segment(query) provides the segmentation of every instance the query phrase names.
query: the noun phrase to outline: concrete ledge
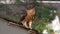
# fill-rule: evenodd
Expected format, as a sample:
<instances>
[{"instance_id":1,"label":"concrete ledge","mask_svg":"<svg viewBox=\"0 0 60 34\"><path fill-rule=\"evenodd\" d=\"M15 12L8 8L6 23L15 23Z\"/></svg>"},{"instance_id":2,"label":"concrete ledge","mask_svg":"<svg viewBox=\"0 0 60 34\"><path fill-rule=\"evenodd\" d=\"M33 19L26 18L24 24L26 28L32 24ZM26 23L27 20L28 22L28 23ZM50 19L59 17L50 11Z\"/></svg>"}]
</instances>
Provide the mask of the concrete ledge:
<instances>
[{"instance_id":1,"label":"concrete ledge","mask_svg":"<svg viewBox=\"0 0 60 34\"><path fill-rule=\"evenodd\" d=\"M37 1L37 2L48 3L60 3L60 1Z\"/></svg>"}]
</instances>

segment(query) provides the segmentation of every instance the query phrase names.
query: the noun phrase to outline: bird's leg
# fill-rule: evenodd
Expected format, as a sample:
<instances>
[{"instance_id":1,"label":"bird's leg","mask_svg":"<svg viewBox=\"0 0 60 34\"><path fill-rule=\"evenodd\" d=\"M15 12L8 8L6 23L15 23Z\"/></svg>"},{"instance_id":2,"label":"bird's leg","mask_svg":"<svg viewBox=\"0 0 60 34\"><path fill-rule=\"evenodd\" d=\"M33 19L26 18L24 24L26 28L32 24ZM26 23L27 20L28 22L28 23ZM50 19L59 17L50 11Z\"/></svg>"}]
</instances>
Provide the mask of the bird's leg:
<instances>
[{"instance_id":1,"label":"bird's leg","mask_svg":"<svg viewBox=\"0 0 60 34\"><path fill-rule=\"evenodd\" d=\"M28 22L24 22L22 23L24 27L28 28L27 23Z\"/></svg>"},{"instance_id":2,"label":"bird's leg","mask_svg":"<svg viewBox=\"0 0 60 34\"><path fill-rule=\"evenodd\" d=\"M30 21L29 24L29 28L32 29L32 21Z\"/></svg>"}]
</instances>

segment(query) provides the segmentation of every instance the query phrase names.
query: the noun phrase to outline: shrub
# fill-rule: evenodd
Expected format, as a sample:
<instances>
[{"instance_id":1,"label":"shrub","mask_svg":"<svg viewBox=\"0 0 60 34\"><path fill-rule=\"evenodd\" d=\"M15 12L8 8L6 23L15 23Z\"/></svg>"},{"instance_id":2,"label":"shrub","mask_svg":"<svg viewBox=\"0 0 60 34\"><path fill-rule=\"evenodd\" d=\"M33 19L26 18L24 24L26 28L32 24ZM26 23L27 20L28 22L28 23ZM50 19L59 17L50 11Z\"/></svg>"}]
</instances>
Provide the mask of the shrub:
<instances>
[{"instance_id":1,"label":"shrub","mask_svg":"<svg viewBox=\"0 0 60 34\"><path fill-rule=\"evenodd\" d=\"M40 21L36 23L39 23L37 25L33 24L32 26L34 30L35 29L40 33L42 33L43 30L46 29L46 23L50 21L48 20L53 20L55 17L56 13L54 13L54 9L55 10L57 9L52 6L42 5L38 6L40 7L35 7L36 9L36 13L35 18L36 22L37 20ZM52 9L52 13L51 11ZM53 15L50 15L51 14Z\"/></svg>"}]
</instances>

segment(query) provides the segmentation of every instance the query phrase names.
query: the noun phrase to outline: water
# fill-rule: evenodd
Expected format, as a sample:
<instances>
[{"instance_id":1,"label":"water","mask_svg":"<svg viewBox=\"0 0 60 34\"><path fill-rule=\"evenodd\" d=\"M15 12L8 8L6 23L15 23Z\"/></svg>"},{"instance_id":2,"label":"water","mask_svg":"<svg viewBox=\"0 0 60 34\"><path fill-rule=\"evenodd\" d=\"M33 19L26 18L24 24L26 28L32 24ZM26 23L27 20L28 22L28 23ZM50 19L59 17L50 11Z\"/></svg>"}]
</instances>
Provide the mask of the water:
<instances>
[{"instance_id":1,"label":"water","mask_svg":"<svg viewBox=\"0 0 60 34\"><path fill-rule=\"evenodd\" d=\"M56 15L54 20L50 21L53 23L47 25L47 26L49 30L53 30L54 34L60 34L60 24L58 15ZM49 34L46 28L44 31L43 29L43 34ZM51 33L50 32L50 34L51 34Z\"/></svg>"},{"instance_id":2,"label":"water","mask_svg":"<svg viewBox=\"0 0 60 34\"><path fill-rule=\"evenodd\" d=\"M47 29L45 29L45 31L44 29L42 33L44 34L48 34Z\"/></svg>"},{"instance_id":3,"label":"water","mask_svg":"<svg viewBox=\"0 0 60 34\"><path fill-rule=\"evenodd\" d=\"M60 30L60 28L59 19L57 15L56 16L55 18L52 22L52 27L54 31Z\"/></svg>"},{"instance_id":4,"label":"water","mask_svg":"<svg viewBox=\"0 0 60 34\"><path fill-rule=\"evenodd\" d=\"M56 15L54 20L50 21L52 22L50 23L47 25L46 25L49 30L52 30L53 30L54 34L60 34L60 24L58 15ZM43 34L48 34L48 31L47 33L48 30L43 30ZM56 13L55 9L54 12L55 13ZM51 10L51 12L52 12L52 11Z\"/></svg>"},{"instance_id":5,"label":"water","mask_svg":"<svg viewBox=\"0 0 60 34\"><path fill-rule=\"evenodd\" d=\"M52 28L55 34L60 34L59 32L60 28L59 18L56 14L56 16L54 20L52 20Z\"/></svg>"}]
</instances>

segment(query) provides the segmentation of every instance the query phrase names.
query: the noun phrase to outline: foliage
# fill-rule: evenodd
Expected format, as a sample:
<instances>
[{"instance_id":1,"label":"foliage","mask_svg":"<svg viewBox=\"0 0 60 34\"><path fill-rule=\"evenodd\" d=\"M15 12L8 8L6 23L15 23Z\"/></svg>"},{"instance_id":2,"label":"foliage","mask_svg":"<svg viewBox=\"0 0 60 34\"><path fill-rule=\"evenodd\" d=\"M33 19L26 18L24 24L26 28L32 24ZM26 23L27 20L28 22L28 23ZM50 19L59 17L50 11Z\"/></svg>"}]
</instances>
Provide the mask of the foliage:
<instances>
[{"instance_id":1,"label":"foliage","mask_svg":"<svg viewBox=\"0 0 60 34\"><path fill-rule=\"evenodd\" d=\"M19 22L19 19L20 19L18 15L15 15L15 16L11 15L12 13L10 13L11 11L10 11L10 7L7 5L6 4L0 4L0 17L8 19L8 20L11 20L16 22ZM9 13L10 13L10 14Z\"/></svg>"},{"instance_id":2,"label":"foliage","mask_svg":"<svg viewBox=\"0 0 60 34\"><path fill-rule=\"evenodd\" d=\"M36 2L38 0L33 0L31 1Z\"/></svg>"},{"instance_id":3,"label":"foliage","mask_svg":"<svg viewBox=\"0 0 60 34\"><path fill-rule=\"evenodd\" d=\"M51 29L47 29L49 34L54 34L54 31Z\"/></svg>"},{"instance_id":4,"label":"foliage","mask_svg":"<svg viewBox=\"0 0 60 34\"><path fill-rule=\"evenodd\" d=\"M45 28L46 30L46 24L44 24L54 19L56 14L57 13L53 13L55 12L53 11L57 9L55 8L52 6L51 6L40 4L39 7L35 7L36 11L35 20L37 21L38 20L39 21L37 25L33 24L32 26L34 30L35 28L39 33L43 34L41 33ZM51 13L51 11L52 11L52 12ZM53 15L50 15L51 14Z\"/></svg>"},{"instance_id":5,"label":"foliage","mask_svg":"<svg viewBox=\"0 0 60 34\"><path fill-rule=\"evenodd\" d=\"M47 28L46 27L44 23L47 22L45 18L42 18L37 25L36 27L35 25L35 28L38 32L42 33L43 30Z\"/></svg>"},{"instance_id":6,"label":"foliage","mask_svg":"<svg viewBox=\"0 0 60 34\"><path fill-rule=\"evenodd\" d=\"M11 9L5 4L2 4L1 2L0 6L0 10L7 11Z\"/></svg>"},{"instance_id":7,"label":"foliage","mask_svg":"<svg viewBox=\"0 0 60 34\"><path fill-rule=\"evenodd\" d=\"M16 0L16 4L19 6L23 3L19 0Z\"/></svg>"},{"instance_id":8,"label":"foliage","mask_svg":"<svg viewBox=\"0 0 60 34\"><path fill-rule=\"evenodd\" d=\"M19 22L20 19L18 15L12 16L13 15L4 14L0 14L0 17L7 19L12 21Z\"/></svg>"},{"instance_id":9,"label":"foliage","mask_svg":"<svg viewBox=\"0 0 60 34\"><path fill-rule=\"evenodd\" d=\"M40 7L36 7L36 12L35 19L37 16L37 19L42 18L46 18L50 20L54 19L54 18L56 14L55 12L54 14L54 10L57 10L55 8L51 6L47 6L43 5L44 6L40 5ZM52 12L51 13L51 11L52 11ZM53 15L50 15L51 14Z\"/></svg>"}]
</instances>

